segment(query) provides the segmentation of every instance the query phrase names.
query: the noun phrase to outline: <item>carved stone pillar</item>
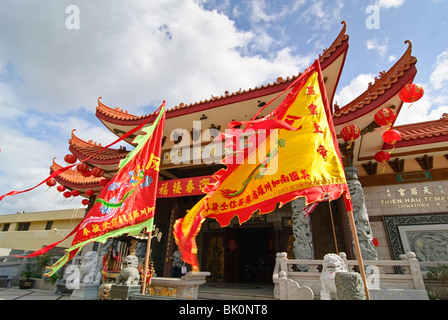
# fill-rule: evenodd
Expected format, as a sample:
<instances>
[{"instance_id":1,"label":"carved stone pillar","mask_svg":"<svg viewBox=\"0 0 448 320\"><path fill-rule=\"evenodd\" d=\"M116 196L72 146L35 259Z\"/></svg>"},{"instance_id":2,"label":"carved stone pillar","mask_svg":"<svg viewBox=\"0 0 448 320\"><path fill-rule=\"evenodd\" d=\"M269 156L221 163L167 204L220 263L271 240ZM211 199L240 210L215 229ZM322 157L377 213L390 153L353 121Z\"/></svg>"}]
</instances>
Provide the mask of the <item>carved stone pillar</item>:
<instances>
[{"instance_id":1,"label":"carved stone pillar","mask_svg":"<svg viewBox=\"0 0 448 320\"><path fill-rule=\"evenodd\" d=\"M306 205L305 198L299 198L291 202L292 212L292 226L293 234L295 239L293 247L293 251L296 259L314 259L314 255L312 241L312 233L310 225L310 220L309 216L305 217L303 209L305 209ZM307 271L309 267L306 265L297 265L298 271Z\"/></svg>"},{"instance_id":2,"label":"carved stone pillar","mask_svg":"<svg viewBox=\"0 0 448 320\"><path fill-rule=\"evenodd\" d=\"M368 260L377 260L378 256L373 244L373 237L365 202L365 198L362 186L358 179L358 168L354 167L346 167L345 170L349 189L353 206L353 213L359 242L362 256L363 259Z\"/></svg>"}]
</instances>

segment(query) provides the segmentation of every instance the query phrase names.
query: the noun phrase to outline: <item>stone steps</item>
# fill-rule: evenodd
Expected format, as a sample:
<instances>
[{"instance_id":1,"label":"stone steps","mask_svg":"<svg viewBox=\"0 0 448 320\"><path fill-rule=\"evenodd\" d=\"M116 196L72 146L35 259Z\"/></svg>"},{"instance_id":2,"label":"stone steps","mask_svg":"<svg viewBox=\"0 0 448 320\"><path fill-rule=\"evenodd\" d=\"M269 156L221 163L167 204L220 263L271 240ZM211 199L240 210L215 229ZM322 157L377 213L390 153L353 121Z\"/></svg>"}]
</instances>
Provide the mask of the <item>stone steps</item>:
<instances>
[{"instance_id":1,"label":"stone steps","mask_svg":"<svg viewBox=\"0 0 448 320\"><path fill-rule=\"evenodd\" d=\"M207 284L200 287L198 294L198 299L215 300L275 300L273 292L273 286L254 285L234 284Z\"/></svg>"}]
</instances>

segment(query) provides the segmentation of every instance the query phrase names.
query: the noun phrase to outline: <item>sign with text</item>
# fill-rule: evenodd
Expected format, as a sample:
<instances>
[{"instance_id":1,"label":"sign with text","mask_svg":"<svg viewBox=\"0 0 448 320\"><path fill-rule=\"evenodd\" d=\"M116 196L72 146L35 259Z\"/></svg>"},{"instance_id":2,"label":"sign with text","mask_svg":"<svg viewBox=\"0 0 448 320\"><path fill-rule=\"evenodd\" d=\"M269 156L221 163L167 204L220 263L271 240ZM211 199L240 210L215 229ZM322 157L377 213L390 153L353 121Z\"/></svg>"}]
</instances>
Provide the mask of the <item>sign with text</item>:
<instances>
[{"instance_id":1,"label":"sign with text","mask_svg":"<svg viewBox=\"0 0 448 320\"><path fill-rule=\"evenodd\" d=\"M388 206L395 206L400 209L409 208L438 207L448 204L448 198L445 192L445 188L440 182L436 187L432 187L425 185L403 185L393 192L391 187L387 187L385 197L380 197L379 201L381 205Z\"/></svg>"},{"instance_id":2,"label":"sign with text","mask_svg":"<svg viewBox=\"0 0 448 320\"><path fill-rule=\"evenodd\" d=\"M158 186L157 194L157 198L165 198L180 197L196 195L204 195L202 189L209 184L216 182L215 177L211 176L204 176L187 178L162 181L159 181Z\"/></svg>"}]
</instances>

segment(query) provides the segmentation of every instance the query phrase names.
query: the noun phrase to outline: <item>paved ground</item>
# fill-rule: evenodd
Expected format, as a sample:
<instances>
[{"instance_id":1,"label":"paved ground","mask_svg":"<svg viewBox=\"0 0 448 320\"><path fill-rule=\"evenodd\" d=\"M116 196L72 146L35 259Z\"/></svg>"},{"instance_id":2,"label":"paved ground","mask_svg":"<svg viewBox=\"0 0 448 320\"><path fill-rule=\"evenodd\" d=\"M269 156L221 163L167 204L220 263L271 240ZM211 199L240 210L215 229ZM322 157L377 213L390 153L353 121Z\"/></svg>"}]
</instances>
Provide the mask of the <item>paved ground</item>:
<instances>
[{"instance_id":1,"label":"paved ground","mask_svg":"<svg viewBox=\"0 0 448 320\"><path fill-rule=\"evenodd\" d=\"M199 296L205 299L240 299L244 300L259 299L273 299L273 285L243 284L232 284L208 283L200 287ZM0 287L0 300L70 300L70 295L56 294L51 291L35 289L21 289L14 287L6 288Z\"/></svg>"},{"instance_id":2,"label":"paved ground","mask_svg":"<svg viewBox=\"0 0 448 320\"><path fill-rule=\"evenodd\" d=\"M69 295L55 294L51 291L42 290L34 289L20 289L17 287L11 287L9 288L0 288L0 300L70 300Z\"/></svg>"}]
</instances>

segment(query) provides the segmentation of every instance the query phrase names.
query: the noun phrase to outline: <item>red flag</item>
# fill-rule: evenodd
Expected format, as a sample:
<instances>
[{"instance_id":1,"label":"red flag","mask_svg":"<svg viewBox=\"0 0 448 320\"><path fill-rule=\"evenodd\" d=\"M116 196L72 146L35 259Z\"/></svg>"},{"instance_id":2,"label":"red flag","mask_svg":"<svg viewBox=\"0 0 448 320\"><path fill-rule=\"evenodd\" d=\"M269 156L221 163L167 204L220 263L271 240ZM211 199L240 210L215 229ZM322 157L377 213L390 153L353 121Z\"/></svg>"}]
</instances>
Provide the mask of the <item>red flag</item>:
<instances>
[{"instance_id":1,"label":"red flag","mask_svg":"<svg viewBox=\"0 0 448 320\"><path fill-rule=\"evenodd\" d=\"M159 109L157 118L152 125L141 129L147 134L138 136L132 141L138 145L120 163L118 172L104 188L87 214L77 227L65 238L75 234L71 247L67 249L67 253L52 266L48 267L51 271L44 275L51 276L68 261L86 244L93 241L104 243L109 238L123 234L138 235L144 228L152 230L160 162L161 146L165 117L165 108L164 103ZM43 253L57 244L57 242L30 255L34 256Z\"/></svg>"}]
</instances>

